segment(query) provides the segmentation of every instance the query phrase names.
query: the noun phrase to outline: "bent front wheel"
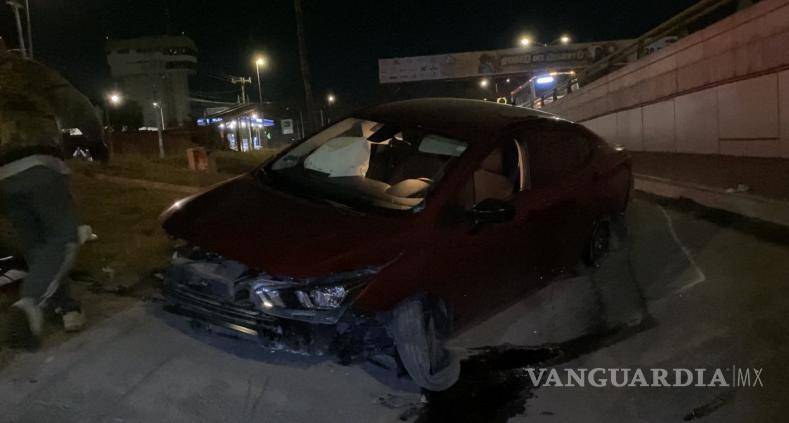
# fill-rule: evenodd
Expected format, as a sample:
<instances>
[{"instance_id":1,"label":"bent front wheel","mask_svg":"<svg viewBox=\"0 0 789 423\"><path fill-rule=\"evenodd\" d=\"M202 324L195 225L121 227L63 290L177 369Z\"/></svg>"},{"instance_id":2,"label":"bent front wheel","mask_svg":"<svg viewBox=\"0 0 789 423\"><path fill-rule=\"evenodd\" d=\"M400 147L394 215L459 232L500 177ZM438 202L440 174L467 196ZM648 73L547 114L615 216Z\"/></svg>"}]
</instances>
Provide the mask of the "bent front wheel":
<instances>
[{"instance_id":1,"label":"bent front wheel","mask_svg":"<svg viewBox=\"0 0 789 423\"><path fill-rule=\"evenodd\" d=\"M446 307L438 303L431 304L425 299L412 299L401 304L393 311L393 319L390 325L390 331L395 341L396 349L402 363L412 380L422 388L432 391L442 391L448 389L459 379L460 369L460 360L458 355L445 348L444 344L445 330L447 326L448 318Z\"/></svg>"}]
</instances>

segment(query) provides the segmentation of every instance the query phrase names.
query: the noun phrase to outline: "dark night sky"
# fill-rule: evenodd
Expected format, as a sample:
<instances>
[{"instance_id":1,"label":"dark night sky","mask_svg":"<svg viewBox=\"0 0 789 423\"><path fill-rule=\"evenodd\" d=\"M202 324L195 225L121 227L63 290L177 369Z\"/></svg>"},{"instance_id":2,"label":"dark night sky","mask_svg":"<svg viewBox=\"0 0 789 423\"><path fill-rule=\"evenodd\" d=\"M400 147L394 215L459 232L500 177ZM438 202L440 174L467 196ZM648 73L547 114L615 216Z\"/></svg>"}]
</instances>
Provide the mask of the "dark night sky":
<instances>
[{"instance_id":1,"label":"dark night sky","mask_svg":"<svg viewBox=\"0 0 789 423\"><path fill-rule=\"evenodd\" d=\"M527 31L544 43L567 31L579 42L636 37L695 2L691 0L634 1L630 0L565 0L535 1L513 0L463 1L391 0L351 1L305 0L305 22L315 96L320 99L331 89L345 105L359 105L373 101L377 90L377 58L513 47L519 33ZM254 75L254 66L249 59L254 51L265 51L273 64L264 79L265 96L280 102L290 102L302 97L292 0L246 1L186 0L30 0L33 16L34 39L37 58L61 71L79 88L96 97L110 85L103 49L105 35L115 38L159 34L168 30L165 3L169 6L170 28L175 33L183 32L194 39L199 49L199 75L191 84L194 91L231 91L233 87L207 77L220 74ZM16 46L16 34L10 8L0 3L0 34L10 46Z\"/></svg>"}]
</instances>

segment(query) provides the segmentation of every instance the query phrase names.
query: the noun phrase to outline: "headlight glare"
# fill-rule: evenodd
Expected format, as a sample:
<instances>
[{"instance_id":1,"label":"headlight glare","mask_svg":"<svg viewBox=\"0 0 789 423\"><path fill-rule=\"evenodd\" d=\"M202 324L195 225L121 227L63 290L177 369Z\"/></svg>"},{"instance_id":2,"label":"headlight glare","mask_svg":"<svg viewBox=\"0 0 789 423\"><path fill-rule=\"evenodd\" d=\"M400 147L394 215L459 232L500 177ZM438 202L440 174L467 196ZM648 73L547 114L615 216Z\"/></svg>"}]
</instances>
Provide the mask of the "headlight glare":
<instances>
[{"instance_id":1,"label":"headlight glare","mask_svg":"<svg viewBox=\"0 0 789 423\"><path fill-rule=\"evenodd\" d=\"M264 309L270 309L274 307L284 307L284 303L278 290L265 287L265 286L258 285L253 288L253 292L252 301Z\"/></svg>"},{"instance_id":2,"label":"headlight glare","mask_svg":"<svg viewBox=\"0 0 789 423\"><path fill-rule=\"evenodd\" d=\"M308 293L304 291L299 290L295 292L295 294L300 304L305 308L310 309L314 309L315 307Z\"/></svg>"}]
</instances>

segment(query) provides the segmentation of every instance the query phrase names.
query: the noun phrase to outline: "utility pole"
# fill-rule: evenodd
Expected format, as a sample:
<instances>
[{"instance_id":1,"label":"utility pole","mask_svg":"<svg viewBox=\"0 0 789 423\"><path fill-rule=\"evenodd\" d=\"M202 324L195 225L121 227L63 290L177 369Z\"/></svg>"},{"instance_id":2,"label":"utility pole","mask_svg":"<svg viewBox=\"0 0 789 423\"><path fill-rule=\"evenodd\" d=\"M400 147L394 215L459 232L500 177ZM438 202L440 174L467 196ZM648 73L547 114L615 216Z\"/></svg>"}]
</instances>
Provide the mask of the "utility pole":
<instances>
[{"instance_id":1,"label":"utility pole","mask_svg":"<svg viewBox=\"0 0 789 423\"><path fill-rule=\"evenodd\" d=\"M241 103L246 105L247 99L245 89L245 85L253 83L251 77L247 78L242 77L230 76L230 83L235 84L241 85Z\"/></svg>"},{"instance_id":2,"label":"utility pole","mask_svg":"<svg viewBox=\"0 0 789 423\"><path fill-rule=\"evenodd\" d=\"M32 30L31 19L30 8L29 4L29 0L25 0L26 21L27 25L28 51L28 56L30 59L34 59L33 46Z\"/></svg>"},{"instance_id":3,"label":"utility pole","mask_svg":"<svg viewBox=\"0 0 789 423\"><path fill-rule=\"evenodd\" d=\"M299 110L300 130L300 137L299 139L301 140L305 138L305 134L304 121L303 114L302 110Z\"/></svg>"},{"instance_id":4,"label":"utility pole","mask_svg":"<svg viewBox=\"0 0 789 423\"><path fill-rule=\"evenodd\" d=\"M17 0L7 0L6 2L8 6L12 8L15 15L15 20L16 22L19 41L19 47L22 53L23 57L27 57L27 51L25 46L24 33L21 20L19 9L23 7Z\"/></svg>"},{"instance_id":5,"label":"utility pole","mask_svg":"<svg viewBox=\"0 0 789 423\"><path fill-rule=\"evenodd\" d=\"M313 101L309 67L303 20L303 13L302 0L294 0L295 13L297 28L297 35L299 47L300 64L304 87L305 101L305 106L307 114L307 119L310 124L312 130L315 128L315 119L313 111Z\"/></svg>"}]
</instances>

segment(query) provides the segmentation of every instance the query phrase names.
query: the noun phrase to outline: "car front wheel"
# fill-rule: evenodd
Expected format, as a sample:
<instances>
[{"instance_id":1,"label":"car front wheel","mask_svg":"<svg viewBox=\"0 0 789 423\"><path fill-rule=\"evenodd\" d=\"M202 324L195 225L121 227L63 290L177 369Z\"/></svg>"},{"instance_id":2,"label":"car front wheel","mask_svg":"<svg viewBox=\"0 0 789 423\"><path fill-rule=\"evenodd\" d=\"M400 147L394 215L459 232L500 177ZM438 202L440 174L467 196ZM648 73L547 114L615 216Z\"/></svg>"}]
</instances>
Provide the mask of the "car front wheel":
<instances>
[{"instance_id":1,"label":"car front wheel","mask_svg":"<svg viewBox=\"0 0 789 423\"><path fill-rule=\"evenodd\" d=\"M402 363L412 380L421 387L430 391L442 391L448 389L459 379L460 369L460 360L457 354L445 348L444 343L449 331L449 314L443 302L439 301L432 301L425 298L409 299L394 309L392 321L390 325L390 331L395 341L396 349Z\"/></svg>"}]
</instances>

